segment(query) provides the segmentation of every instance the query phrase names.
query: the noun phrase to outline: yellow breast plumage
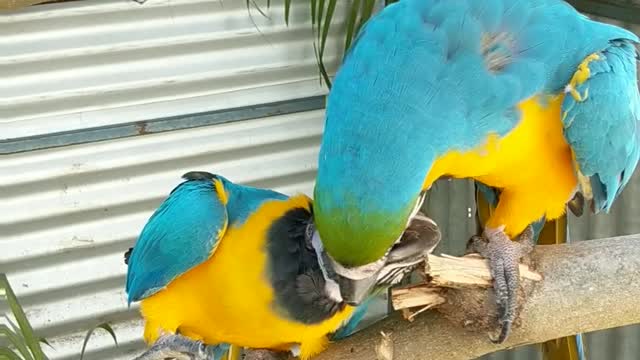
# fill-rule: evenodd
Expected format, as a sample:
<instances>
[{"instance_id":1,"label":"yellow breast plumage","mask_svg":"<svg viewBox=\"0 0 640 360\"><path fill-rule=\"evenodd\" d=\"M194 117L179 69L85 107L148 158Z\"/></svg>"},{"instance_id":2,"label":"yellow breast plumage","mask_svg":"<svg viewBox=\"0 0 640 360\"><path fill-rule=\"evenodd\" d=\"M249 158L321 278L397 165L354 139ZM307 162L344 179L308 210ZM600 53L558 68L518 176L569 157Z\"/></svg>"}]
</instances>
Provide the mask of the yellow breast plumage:
<instances>
[{"instance_id":1,"label":"yellow breast plumage","mask_svg":"<svg viewBox=\"0 0 640 360\"><path fill-rule=\"evenodd\" d=\"M545 215L551 220L561 216L577 185L571 150L562 133L561 113L562 95L548 99L543 103L541 98L535 97L521 103L519 107L522 117L518 125L509 133L501 138L495 135L489 136L485 144L471 151L465 152L449 152L437 160L425 180L426 189L438 178L444 175L456 177L471 177L487 185L503 189L500 201L507 205L514 203L513 207L505 206L503 210L498 209L487 225L493 227L505 226L506 233L514 236L521 232L527 225Z\"/></svg>"},{"instance_id":2,"label":"yellow breast plumage","mask_svg":"<svg viewBox=\"0 0 640 360\"><path fill-rule=\"evenodd\" d=\"M310 212L310 200L305 196L298 196L283 200L270 200L262 205L240 225L230 225L212 257L174 280L162 291L142 301L142 312L146 320L145 339L149 342L155 341L162 331L171 332L177 331L192 338L201 339L208 344L229 343L245 347L287 350L294 344L300 344L301 357L305 358L322 350L327 344L327 334L334 331L350 316L352 309L346 306L323 321L305 324L287 317L287 310L279 307L269 275L270 260L267 251L270 229L274 223L292 209L303 209Z\"/></svg>"}]
</instances>

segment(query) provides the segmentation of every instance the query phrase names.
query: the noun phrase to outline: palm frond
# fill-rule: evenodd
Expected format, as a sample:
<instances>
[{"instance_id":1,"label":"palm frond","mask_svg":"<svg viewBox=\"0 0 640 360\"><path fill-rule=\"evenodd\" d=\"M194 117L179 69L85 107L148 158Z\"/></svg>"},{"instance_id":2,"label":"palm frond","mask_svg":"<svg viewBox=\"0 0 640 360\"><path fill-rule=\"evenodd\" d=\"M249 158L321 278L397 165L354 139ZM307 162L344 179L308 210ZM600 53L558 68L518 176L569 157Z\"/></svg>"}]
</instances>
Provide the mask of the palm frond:
<instances>
[{"instance_id":1,"label":"palm frond","mask_svg":"<svg viewBox=\"0 0 640 360\"><path fill-rule=\"evenodd\" d=\"M6 339L10 345L14 347L22 355L22 359L27 360L33 360L33 357L28 349L24 339L20 336L19 332L15 332L6 325L0 323L0 339Z\"/></svg>"},{"instance_id":2,"label":"palm frond","mask_svg":"<svg viewBox=\"0 0 640 360\"><path fill-rule=\"evenodd\" d=\"M367 21L371 18L377 0L350 0L351 4L347 15L343 57L348 53L353 41L358 35L360 30ZM317 23L319 44L318 48L317 61L321 75L328 87L331 88L331 82L325 65L324 52L326 44L326 39L331 28L331 23L335 11L336 1L329 0L326 7L327 15L323 17L322 12L324 9L324 0L312 0L312 2L318 2L318 10L315 17L312 11L312 24Z\"/></svg>"},{"instance_id":3,"label":"palm frond","mask_svg":"<svg viewBox=\"0 0 640 360\"><path fill-rule=\"evenodd\" d=\"M86 350L86 346L93 333L96 329L100 328L106 331L110 334L114 341L117 347L118 344L116 335L112 327L107 323L102 323L89 330L85 336L82 347L80 356L80 360L83 360L84 355Z\"/></svg>"},{"instance_id":4,"label":"palm frond","mask_svg":"<svg viewBox=\"0 0 640 360\"><path fill-rule=\"evenodd\" d=\"M331 83L325 62L325 51L328 35L332 28L332 23L338 2L337 0L310 0L310 6L311 24L314 35L314 49L320 75L330 89ZM347 54L354 40L366 22L372 17L377 0L351 0L346 20L346 28L344 40L344 56ZM290 0L284 0L284 11L285 21L288 27L293 2ZM246 0L248 9L251 5L259 9L254 0ZM390 5L398 0L384 0L384 6ZM270 4L270 0L267 0L267 8ZM265 13L259 10L262 15L266 16Z\"/></svg>"},{"instance_id":5,"label":"palm frond","mask_svg":"<svg viewBox=\"0 0 640 360\"><path fill-rule=\"evenodd\" d=\"M35 360L46 360L47 358L41 348L39 338L34 333L33 329L17 299L13 290L11 287L5 274L0 274L0 291L7 302L16 321L20 330L26 346L30 349L32 355Z\"/></svg>"}]
</instances>

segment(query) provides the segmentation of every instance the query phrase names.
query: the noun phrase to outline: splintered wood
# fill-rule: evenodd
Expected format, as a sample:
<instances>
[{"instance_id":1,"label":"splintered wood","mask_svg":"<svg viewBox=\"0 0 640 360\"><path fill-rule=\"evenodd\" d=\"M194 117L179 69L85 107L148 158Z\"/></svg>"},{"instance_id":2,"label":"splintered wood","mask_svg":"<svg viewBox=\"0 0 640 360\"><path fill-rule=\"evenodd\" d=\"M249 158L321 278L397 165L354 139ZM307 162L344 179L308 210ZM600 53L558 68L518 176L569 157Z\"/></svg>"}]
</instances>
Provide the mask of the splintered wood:
<instances>
[{"instance_id":1,"label":"splintered wood","mask_svg":"<svg viewBox=\"0 0 640 360\"><path fill-rule=\"evenodd\" d=\"M492 278L487 260L475 254L468 255L463 257L455 257L444 254L440 256L429 255L426 277L429 281L404 287L393 289L391 295L392 305L395 310L402 310L404 317L411 321L420 313L447 301L443 294L443 288L465 288L474 287L487 288L492 286ZM536 281L543 280L541 275L529 269L528 265L520 264L519 270L521 279ZM412 311L408 308L420 308L416 311Z\"/></svg>"}]
</instances>

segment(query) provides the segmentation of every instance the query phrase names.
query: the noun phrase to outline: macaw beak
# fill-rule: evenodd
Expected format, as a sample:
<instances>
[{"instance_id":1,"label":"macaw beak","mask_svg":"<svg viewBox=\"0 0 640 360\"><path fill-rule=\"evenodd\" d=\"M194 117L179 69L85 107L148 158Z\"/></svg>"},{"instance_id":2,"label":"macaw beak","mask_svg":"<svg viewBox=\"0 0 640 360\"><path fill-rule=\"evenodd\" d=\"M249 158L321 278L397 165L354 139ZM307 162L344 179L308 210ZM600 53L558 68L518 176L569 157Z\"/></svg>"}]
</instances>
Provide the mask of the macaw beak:
<instances>
[{"instance_id":1,"label":"macaw beak","mask_svg":"<svg viewBox=\"0 0 640 360\"><path fill-rule=\"evenodd\" d=\"M372 289L376 284L378 276L378 272L374 275L360 279L352 279L338 275L338 283L343 301L350 306L358 306L365 300L370 293Z\"/></svg>"},{"instance_id":2,"label":"macaw beak","mask_svg":"<svg viewBox=\"0 0 640 360\"><path fill-rule=\"evenodd\" d=\"M357 306L366 300L371 291L378 286L389 286L395 284L427 258L427 254L431 253L440 241L441 235L439 228L433 220L421 214L415 214L409 222L408 226L396 243L392 246L384 257L373 263L353 268L344 267L331 258L324 250L318 232L311 228L309 235L326 283L327 293L332 294L333 298L352 306Z\"/></svg>"},{"instance_id":3,"label":"macaw beak","mask_svg":"<svg viewBox=\"0 0 640 360\"><path fill-rule=\"evenodd\" d=\"M343 301L352 306L359 306L367 297L373 288L380 286L387 286L395 284L408 274L427 258L427 254L432 252L441 239L441 233L436 223L431 219L419 213L414 216L409 225L401 237L378 264L369 267L366 276L354 276L350 277L341 275L340 271L332 272L336 278Z\"/></svg>"}]
</instances>

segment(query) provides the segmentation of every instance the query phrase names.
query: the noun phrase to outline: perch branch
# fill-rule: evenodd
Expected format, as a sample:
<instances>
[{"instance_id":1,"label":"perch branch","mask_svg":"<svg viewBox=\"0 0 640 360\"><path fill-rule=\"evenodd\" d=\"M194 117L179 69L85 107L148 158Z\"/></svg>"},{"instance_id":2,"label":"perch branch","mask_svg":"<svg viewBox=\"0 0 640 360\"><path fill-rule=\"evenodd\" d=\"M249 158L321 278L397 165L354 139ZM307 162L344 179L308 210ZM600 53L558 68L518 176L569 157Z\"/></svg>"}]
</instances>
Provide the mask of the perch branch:
<instances>
[{"instance_id":1,"label":"perch branch","mask_svg":"<svg viewBox=\"0 0 640 360\"><path fill-rule=\"evenodd\" d=\"M558 245L536 246L531 256L530 266L521 265L522 293L527 295L520 308L520 318L506 342L497 346L489 341L488 331L494 328L495 309L489 269L485 260L472 255L461 258L446 256L429 256L429 282L395 290L392 294L393 305L413 321L409 321L399 312L344 340L335 343L312 360L405 360L409 359L450 360L473 359L488 353L523 345L537 343L574 334L640 323L640 239L638 235ZM408 309L421 309L434 308L417 316L417 311L410 315Z\"/></svg>"},{"instance_id":2,"label":"perch branch","mask_svg":"<svg viewBox=\"0 0 640 360\"><path fill-rule=\"evenodd\" d=\"M430 256L431 277L443 287L433 288L424 284L394 291L394 305L399 308L427 306L436 302L436 309L417 316L413 322L408 322L398 313L344 340L331 345L328 349L313 360L368 360L381 358L379 348L384 345L391 348L395 360L414 359L448 360L471 359L500 350L549 340L574 334L640 323L640 235L629 236L559 245L536 246L531 258L533 271L522 267L523 292L528 295L521 307L520 322L505 343L496 346L489 341L487 330L494 325L487 322L487 314L495 315L487 276L488 270L485 260ZM536 272L543 274L545 278L540 282Z\"/></svg>"}]
</instances>

